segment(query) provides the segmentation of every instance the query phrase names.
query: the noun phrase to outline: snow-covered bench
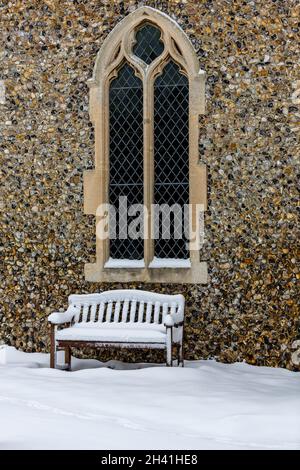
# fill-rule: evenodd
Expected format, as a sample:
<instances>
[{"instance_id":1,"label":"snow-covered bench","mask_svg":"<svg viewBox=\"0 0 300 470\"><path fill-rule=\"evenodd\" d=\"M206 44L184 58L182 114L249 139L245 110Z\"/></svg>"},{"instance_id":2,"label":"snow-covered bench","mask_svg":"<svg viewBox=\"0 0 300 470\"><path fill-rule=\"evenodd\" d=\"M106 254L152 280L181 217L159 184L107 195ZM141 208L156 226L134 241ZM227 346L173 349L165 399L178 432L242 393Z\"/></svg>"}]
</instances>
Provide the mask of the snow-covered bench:
<instances>
[{"instance_id":1,"label":"snow-covered bench","mask_svg":"<svg viewBox=\"0 0 300 470\"><path fill-rule=\"evenodd\" d=\"M173 366L172 351L174 345L177 350L177 356L178 364L184 365L183 348L184 297L180 295L168 295L136 290L115 290L93 294L73 295L69 296L69 306L65 312L56 312L49 315L48 320L51 324L51 344L50 367L56 368L56 353L58 349L65 349L65 362L69 369L71 365L71 347L112 347L165 349L167 366Z\"/></svg>"}]
</instances>

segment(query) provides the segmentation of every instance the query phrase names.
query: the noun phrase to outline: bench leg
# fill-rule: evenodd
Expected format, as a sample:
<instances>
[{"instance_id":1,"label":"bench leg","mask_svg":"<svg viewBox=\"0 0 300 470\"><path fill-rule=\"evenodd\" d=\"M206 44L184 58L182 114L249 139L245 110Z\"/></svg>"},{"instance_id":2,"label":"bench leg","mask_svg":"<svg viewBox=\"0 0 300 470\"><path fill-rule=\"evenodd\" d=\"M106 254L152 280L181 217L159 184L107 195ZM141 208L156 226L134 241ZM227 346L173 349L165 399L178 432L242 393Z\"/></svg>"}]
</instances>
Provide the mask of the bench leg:
<instances>
[{"instance_id":1,"label":"bench leg","mask_svg":"<svg viewBox=\"0 0 300 470\"><path fill-rule=\"evenodd\" d=\"M70 346L66 346L65 349L65 362L68 366L68 369L66 370L71 370L71 350Z\"/></svg>"},{"instance_id":2,"label":"bench leg","mask_svg":"<svg viewBox=\"0 0 300 470\"><path fill-rule=\"evenodd\" d=\"M55 336L55 329L56 331L55 325L51 324L50 344L50 368L55 368L55 359L56 353Z\"/></svg>"},{"instance_id":3,"label":"bench leg","mask_svg":"<svg viewBox=\"0 0 300 470\"><path fill-rule=\"evenodd\" d=\"M171 367L173 366L172 353L169 349L168 347L166 350L166 365L167 367Z\"/></svg>"},{"instance_id":4,"label":"bench leg","mask_svg":"<svg viewBox=\"0 0 300 470\"><path fill-rule=\"evenodd\" d=\"M178 367L181 364L182 367L184 367L184 355L183 344L182 342L179 346L178 355Z\"/></svg>"},{"instance_id":5,"label":"bench leg","mask_svg":"<svg viewBox=\"0 0 300 470\"><path fill-rule=\"evenodd\" d=\"M178 343L176 346L177 362L177 366L181 365L180 364L180 346Z\"/></svg>"}]
</instances>

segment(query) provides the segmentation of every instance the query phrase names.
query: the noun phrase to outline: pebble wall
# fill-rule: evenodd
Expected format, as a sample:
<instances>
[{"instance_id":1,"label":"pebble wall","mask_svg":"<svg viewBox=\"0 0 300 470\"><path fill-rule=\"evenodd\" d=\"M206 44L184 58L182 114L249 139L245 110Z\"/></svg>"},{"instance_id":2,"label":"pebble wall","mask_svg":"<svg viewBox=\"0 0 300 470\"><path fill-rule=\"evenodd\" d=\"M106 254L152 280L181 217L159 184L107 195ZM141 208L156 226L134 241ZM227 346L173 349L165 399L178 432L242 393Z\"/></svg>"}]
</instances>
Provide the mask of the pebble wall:
<instances>
[{"instance_id":1,"label":"pebble wall","mask_svg":"<svg viewBox=\"0 0 300 470\"><path fill-rule=\"evenodd\" d=\"M299 67L299 5L297 1L245 0L117 1L81 0L1 0L0 5L0 80L2 92L0 102L0 264L0 340L27 351L47 351L49 346L46 316L52 311L65 308L69 293L100 291L107 288L134 287L130 285L103 285L87 283L84 279L84 262L95 262L95 242L94 217L83 215L83 171L93 167L93 129L88 117L88 89L86 82L91 76L96 54L109 31L127 14L142 5L153 6L167 13L178 22L193 42L201 64L207 75L207 115L200 120L200 154L208 169L209 210L206 214L206 242L200 258L208 263L210 280L208 285L134 285L156 291L183 292L187 300L186 355L190 359L214 357L223 362L244 361L253 364L292 368L291 343L300 336L297 281L300 277L296 262L299 235L296 211L299 163L300 84ZM150 353L139 354L110 352L101 355L146 360L153 359Z\"/></svg>"}]
</instances>

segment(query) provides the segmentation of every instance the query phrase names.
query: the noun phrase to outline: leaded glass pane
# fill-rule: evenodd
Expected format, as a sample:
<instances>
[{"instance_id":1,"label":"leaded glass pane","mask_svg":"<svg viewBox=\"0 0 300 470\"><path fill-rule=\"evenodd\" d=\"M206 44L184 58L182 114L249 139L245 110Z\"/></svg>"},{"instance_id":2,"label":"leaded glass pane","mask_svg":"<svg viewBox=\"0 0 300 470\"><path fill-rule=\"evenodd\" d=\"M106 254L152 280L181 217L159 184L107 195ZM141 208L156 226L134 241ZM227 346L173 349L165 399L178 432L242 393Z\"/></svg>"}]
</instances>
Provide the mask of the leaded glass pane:
<instances>
[{"instance_id":1,"label":"leaded glass pane","mask_svg":"<svg viewBox=\"0 0 300 470\"><path fill-rule=\"evenodd\" d=\"M156 79L154 87L154 163L155 171L154 200L155 204L178 204L182 211L181 220L183 229L184 217L184 204L189 204L189 92L188 79L180 71L178 66L173 62L169 62L165 67L162 75ZM185 238L178 239L174 237L180 235L176 229L178 220L178 212L175 218L171 216L171 239L165 241L162 236L164 228L160 217L159 239L155 241L155 256L159 258L189 258L189 253Z\"/></svg>"},{"instance_id":2,"label":"leaded glass pane","mask_svg":"<svg viewBox=\"0 0 300 470\"><path fill-rule=\"evenodd\" d=\"M143 204L143 90L141 80L135 76L134 70L126 63L119 72L118 77L111 82L109 94L110 116L109 126L110 136L110 156L109 161L110 169L109 202L117 208L117 227L118 229L126 214L118 210L120 196L126 196L128 206L138 203ZM123 239L119 238L110 240L110 256L115 259L143 259L143 239ZM132 219L128 217L128 224Z\"/></svg>"},{"instance_id":3,"label":"leaded glass pane","mask_svg":"<svg viewBox=\"0 0 300 470\"><path fill-rule=\"evenodd\" d=\"M146 24L137 31L136 36L136 43L133 49L134 54L141 59L148 65L158 57L160 56L164 49L164 45L160 38L161 36L161 31L155 27L150 24Z\"/></svg>"}]
</instances>

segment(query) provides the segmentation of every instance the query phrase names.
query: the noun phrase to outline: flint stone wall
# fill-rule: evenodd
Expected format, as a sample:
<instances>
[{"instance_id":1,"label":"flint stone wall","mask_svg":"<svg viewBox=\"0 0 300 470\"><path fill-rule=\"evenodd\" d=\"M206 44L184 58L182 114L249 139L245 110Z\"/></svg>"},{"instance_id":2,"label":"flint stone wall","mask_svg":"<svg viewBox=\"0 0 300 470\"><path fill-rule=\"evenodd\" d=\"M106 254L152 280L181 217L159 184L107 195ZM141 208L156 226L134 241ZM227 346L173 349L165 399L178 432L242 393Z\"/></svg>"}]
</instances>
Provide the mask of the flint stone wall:
<instances>
[{"instance_id":1,"label":"flint stone wall","mask_svg":"<svg viewBox=\"0 0 300 470\"><path fill-rule=\"evenodd\" d=\"M187 300L186 357L192 359L213 357L225 362L244 360L252 364L291 367L291 344L299 335L299 311L297 307L297 280L300 276L296 265L298 238L296 211L298 178L296 165L299 154L300 88L299 67L299 5L297 1L224 1L128 1L14 0L0 2L0 24L3 40L0 46L1 101L0 106L0 173L1 177L0 220L0 340L28 351L47 351L49 346L46 316L52 311L65 308L69 293L99 291L110 288L143 288L184 294ZM95 218L83 214L83 171L93 167L93 129L88 117L88 90L86 82L91 76L96 55L104 39L119 20L142 4L156 7L176 19L192 41L207 76L206 92L207 113L200 121L200 153L209 173L209 209L206 215L206 243L200 258L208 263L210 279L209 285L99 285L84 282L84 264L95 260ZM131 360L154 360L153 354L127 352L113 354Z\"/></svg>"}]
</instances>

